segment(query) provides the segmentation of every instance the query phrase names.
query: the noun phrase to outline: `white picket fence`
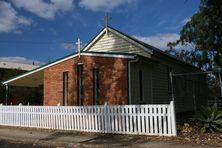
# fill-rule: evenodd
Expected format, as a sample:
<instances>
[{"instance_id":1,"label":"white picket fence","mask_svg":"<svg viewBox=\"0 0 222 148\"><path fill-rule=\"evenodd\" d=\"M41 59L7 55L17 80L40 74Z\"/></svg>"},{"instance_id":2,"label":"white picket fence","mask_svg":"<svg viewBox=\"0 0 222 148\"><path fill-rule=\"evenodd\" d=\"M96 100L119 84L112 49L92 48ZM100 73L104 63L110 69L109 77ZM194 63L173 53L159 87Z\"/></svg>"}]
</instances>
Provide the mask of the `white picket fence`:
<instances>
[{"instance_id":1,"label":"white picket fence","mask_svg":"<svg viewBox=\"0 0 222 148\"><path fill-rule=\"evenodd\" d=\"M119 105L111 106L113 105L89 106L24 106L6 106L0 105L0 125L23 127L27 127L48 129L71 130L89 132L107 133L128 134L151 135L176 136L176 128L174 107L174 103L172 101L170 104L158 105Z\"/></svg>"}]
</instances>

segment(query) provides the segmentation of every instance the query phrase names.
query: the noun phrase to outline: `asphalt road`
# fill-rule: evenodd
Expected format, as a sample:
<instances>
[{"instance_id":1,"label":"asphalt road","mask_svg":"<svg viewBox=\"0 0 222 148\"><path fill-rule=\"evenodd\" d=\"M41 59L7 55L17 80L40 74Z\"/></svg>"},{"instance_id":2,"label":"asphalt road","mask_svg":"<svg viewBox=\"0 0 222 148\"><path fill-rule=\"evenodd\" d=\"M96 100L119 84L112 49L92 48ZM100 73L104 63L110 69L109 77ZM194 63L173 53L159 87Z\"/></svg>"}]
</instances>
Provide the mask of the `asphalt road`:
<instances>
[{"instance_id":1,"label":"asphalt road","mask_svg":"<svg viewBox=\"0 0 222 148\"><path fill-rule=\"evenodd\" d=\"M34 148L32 147L37 148L44 148L41 146L31 144L27 144L16 142L9 141L5 140L0 140L0 148ZM43 147L45 148L45 146Z\"/></svg>"},{"instance_id":2,"label":"asphalt road","mask_svg":"<svg viewBox=\"0 0 222 148\"><path fill-rule=\"evenodd\" d=\"M76 147L93 148L91 147L102 148L108 148L113 147L118 148L122 147L129 148L135 148L133 147L142 148L214 148L211 146L207 146L192 144L183 144L179 142L170 140L166 141L161 141L158 137L154 137L146 138L146 136L135 136L123 135L101 134L85 133L70 131L60 131L46 130L42 130L19 128L12 128L0 126L0 148L33 148L62 147L66 147L70 148Z\"/></svg>"}]
</instances>

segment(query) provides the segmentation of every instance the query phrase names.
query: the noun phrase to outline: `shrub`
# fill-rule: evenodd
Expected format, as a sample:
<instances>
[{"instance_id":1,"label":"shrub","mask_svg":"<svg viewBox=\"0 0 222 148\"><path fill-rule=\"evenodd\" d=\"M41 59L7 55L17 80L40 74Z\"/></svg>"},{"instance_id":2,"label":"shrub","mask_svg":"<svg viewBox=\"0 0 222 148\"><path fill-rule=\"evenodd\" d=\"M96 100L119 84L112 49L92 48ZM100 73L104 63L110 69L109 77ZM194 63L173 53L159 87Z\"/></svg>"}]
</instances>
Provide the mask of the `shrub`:
<instances>
[{"instance_id":1,"label":"shrub","mask_svg":"<svg viewBox=\"0 0 222 148\"><path fill-rule=\"evenodd\" d=\"M222 132L222 110L217 109L217 108L213 106L211 107L201 107L198 113L195 117L194 120L198 122L199 124L200 122L201 128L201 133L212 132Z\"/></svg>"}]
</instances>

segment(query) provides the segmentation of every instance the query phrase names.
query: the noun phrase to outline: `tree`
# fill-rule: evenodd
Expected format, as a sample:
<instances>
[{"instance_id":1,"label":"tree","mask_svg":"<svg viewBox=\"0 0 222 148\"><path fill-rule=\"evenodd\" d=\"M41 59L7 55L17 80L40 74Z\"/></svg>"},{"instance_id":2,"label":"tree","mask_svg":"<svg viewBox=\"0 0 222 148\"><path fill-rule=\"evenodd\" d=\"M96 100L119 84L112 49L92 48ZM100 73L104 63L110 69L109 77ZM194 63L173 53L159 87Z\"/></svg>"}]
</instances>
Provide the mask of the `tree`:
<instances>
[{"instance_id":1,"label":"tree","mask_svg":"<svg viewBox=\"0 0 222 148\"><path fill-rule=\"evenodd\" d=\"M205 70L208 70L212 69L212 61L211 61L208 59L203 57L207 54L202 54L204 53L197 50L191 50L183 49L179 50L179 51L172 48L169 49L168 48L165 52L169 54L173 55L179 59L188 63L195 66Z\"/></svg>"},{"instance_id":2,"label":"tree","mask_svg":"<svg viewBox=\"0 0 222 148\"><path fill-rule=\"evenodd\" d=\"M190 50L190 54L189 52L182 51L181 52L176 52L174 53L180 54L186 57L192 55L194 59L192 60L196 60L196 61L200 67L206 70L210 70L215 66L222 66L222 11L222 0L201 0L199 8L199 11L192 16L190 20L183 27L180 33L180 39L175 42L167 44L170 48L169 53L173 49L178 45L185 45L190 44L194 45L194 49Z\"/></svg>"}]
</instances>

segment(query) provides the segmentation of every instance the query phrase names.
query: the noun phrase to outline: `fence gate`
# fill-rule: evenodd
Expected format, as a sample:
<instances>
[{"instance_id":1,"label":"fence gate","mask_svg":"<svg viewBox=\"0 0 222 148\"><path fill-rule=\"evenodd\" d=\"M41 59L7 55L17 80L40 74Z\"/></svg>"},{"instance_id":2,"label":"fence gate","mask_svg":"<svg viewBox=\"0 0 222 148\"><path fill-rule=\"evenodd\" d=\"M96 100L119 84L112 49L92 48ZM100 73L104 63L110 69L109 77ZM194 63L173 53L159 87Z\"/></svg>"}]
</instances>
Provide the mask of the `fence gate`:
<instances>
[{"instance_id":1,"label":"fence gate","mask_svg":"<svg viewBox=\"0 0 222 148\"><path fill-rule=\"evenodd\" d=\"M82 106L20 106L6 106L0 105L0 125L23 127L27 127L48 129L71 130L89 132L107 133L128 134L151 135L176 136L176 130L175 115L174 104L171 100L170 104L156 105L116 105Z\"/></svg>"}]
</instances>

